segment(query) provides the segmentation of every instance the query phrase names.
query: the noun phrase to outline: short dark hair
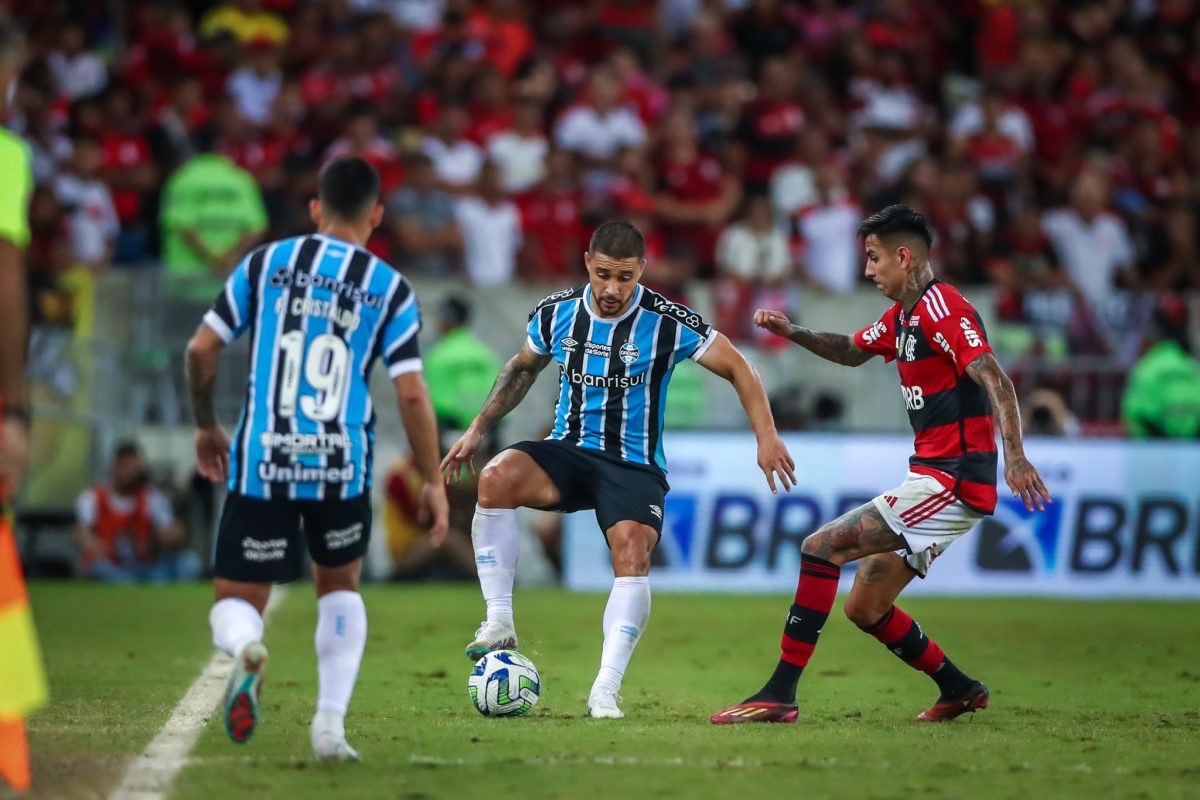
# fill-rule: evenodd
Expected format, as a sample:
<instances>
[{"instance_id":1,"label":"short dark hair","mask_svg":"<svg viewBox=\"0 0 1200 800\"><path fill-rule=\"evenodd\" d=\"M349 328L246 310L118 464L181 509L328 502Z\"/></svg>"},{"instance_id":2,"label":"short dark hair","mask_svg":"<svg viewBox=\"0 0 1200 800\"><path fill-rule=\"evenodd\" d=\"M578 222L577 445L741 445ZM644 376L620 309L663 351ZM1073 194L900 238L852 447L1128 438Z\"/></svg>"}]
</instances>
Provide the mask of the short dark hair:
<instances>
[{"instance_id":1,"label":"short dark hair","mask_svg":"<svg viewBox=\"0 0 1200 800\"><path fill-rule=\"evenodd\" d=\"M345 220L354 220L367 214L377 201L380 190L380 177L374 167L359 156L343 156L333 160L322 169L319 178L318 198L323 208L330 213Z\"/></svg>"},{"instance_id":2,"label":"short dark hair","mask_svg":"<svg viewBox=\"0 0 1200 800\"><path fill-rule=\"evenodd\" d=\"M893 234L903 234L917 237L924 243L927 249L931 247L933 242L933 231L925 216L909 207L901 204L894 204L863 220L858 229L858 236L863 239L873 235L881 239Z\"/></svg>"},{"instance_id":3,"label":"short dark hair","mask_svg":"<svg viewBox=\"0 0 1200 800\"><path fill-rule=\"evenodd\" d=\"M134 440L121 440L115 449L114 454L114 459L123 459L131 457L142 457L142 451L140 445Z\"/></svg>"},{"instance_id":4,"label":"short dark hair","mask_svg":"<svg viewBox=\"0 0 1200 800\"><path fill-rule=\"evenodd\" d=\"M460 296L452 295L444 300L439 310L439 317L448 324L458 327L464 326L469 322L471 315L471 307L469 301Z\"/></svg>"},{"instance_id":5,"label":"short dark hair","mask_svg":"<svg viewBox=\"0 0 1200 800\"><path fill-rule=\"evenodd\" d=\"M592 235L589 245L588 252L593 255L601 253L617 261L633 258L644 260L646 251L645 238L640 230L630 222L622 220L610 220L601 224Z\"/></svg>"}]
</instances>

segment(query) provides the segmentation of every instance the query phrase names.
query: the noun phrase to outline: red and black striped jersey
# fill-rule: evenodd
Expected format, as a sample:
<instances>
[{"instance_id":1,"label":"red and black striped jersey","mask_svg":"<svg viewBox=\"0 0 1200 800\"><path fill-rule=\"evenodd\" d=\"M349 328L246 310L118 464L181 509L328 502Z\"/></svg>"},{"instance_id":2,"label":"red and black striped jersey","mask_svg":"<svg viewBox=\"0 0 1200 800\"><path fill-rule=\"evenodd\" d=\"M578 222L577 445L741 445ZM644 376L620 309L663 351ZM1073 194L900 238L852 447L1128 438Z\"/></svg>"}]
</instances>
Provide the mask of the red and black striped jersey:
<instances>
[{"instance_id":1,"label":"red and black striped jersey","mask_svg":"<svg viewBox=\"0 0 1200 800\"><path fill-rule=\"evenodd\" d=\"M915 453L910 459L910 471L934 477L966 504L989 515L996 507L997 454L991 406L985 389L964 373L968 364L981 355L992 352L980 317L972 305L953 287L935 280L928 285L909 314L898 301L876 323L854 334L854 343L863 350L898 362L902 394L915 436Z\"/></svg>"}]
</instances>

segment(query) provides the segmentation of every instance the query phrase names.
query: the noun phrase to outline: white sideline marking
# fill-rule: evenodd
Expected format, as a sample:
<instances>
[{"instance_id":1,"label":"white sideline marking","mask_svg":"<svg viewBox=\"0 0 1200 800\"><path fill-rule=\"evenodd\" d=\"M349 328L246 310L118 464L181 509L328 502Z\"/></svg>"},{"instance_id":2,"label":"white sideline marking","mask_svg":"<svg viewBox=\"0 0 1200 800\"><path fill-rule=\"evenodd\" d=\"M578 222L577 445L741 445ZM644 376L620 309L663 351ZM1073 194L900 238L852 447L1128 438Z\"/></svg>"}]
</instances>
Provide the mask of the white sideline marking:
<instances>
[{"instance_id":1,"label":"white sideline marking","mask_svg":"<svg viewBox=\"0 0 1200 800\"><path fill-rule=\"evenodd\" d=\"M109 796L109 800L161 800L165 798L178 774L188 762L188 755L200 733L213 715L222 696L232 668L232 658L219 651L210 660L200 675L184 695L163 727L142 753L130 764L117 788ZM274 586L264 614L265 624L287 594L287 586Z\"/></svg>"}]
</instances>

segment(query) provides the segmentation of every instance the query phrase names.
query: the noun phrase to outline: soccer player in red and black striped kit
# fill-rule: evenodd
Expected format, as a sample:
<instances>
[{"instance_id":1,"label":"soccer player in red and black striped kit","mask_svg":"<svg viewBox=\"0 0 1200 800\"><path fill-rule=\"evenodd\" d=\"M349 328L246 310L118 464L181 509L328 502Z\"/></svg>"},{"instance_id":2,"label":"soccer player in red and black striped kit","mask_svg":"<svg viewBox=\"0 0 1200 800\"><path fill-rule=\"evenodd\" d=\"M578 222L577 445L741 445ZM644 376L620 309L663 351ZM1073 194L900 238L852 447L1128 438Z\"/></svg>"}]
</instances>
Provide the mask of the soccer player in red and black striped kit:
<instances>
[{"instance_id":1,"label":"soccer player in red and black striped kit","mask_svg":"<svg viewBox=\"0 0 1200 800\"><path fill-rule=\"evenodd\" d=\"M902 395L915 435L915 451L904 483L820 528L802 543L800 581L783 631L781 660L764 688L743 702L712 715L713 724L797 721L796 688L834 603L842 564L860 559L854 584L845 604L846 616L912 667L929 675L941 689L937 703L916 717L923 721L943 721L987 707L989 696L984 684L965 675L894 601L915 576L924 577L933 559L995 509L997 459L993 415L999 424L1004 449L1006 483L1031 511L1051 501L1040 475L1024 455L1017 399L1011 382L995 360L978 313L956 289L935 279L928 261L933 232L922 214L895 204L865 220L859 229L866 255L865 273L894 304L877 322L852 336L815 332L793 324L779 311L757 310L754 323L833 362L856 367L877 355L898 362Z\"/></svg>"}]
</instances>

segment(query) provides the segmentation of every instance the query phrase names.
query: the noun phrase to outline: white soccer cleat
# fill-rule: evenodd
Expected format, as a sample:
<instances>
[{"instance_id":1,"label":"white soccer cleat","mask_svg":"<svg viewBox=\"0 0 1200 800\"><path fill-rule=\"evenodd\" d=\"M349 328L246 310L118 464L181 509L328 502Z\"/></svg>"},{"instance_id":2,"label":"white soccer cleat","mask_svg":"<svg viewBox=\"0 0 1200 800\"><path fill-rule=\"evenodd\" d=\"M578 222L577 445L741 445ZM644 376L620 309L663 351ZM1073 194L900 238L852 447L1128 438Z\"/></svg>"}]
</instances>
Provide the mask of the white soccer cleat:
<instances>
[{"instance_id":1,"label":"white soccer cleat","mask_svg":"<svg viewBox=\"0 0 1200 800\"><path fill-rule=\"evenodd\" d=\"M243 646L235 658L233 666L227 685L224 702L224 721L229 738L236 743L244 744L252 737L261 718L260 697L268 656L267 650L261 642L253 641Z\"/></svg>"},{"instance_id":2,"label":"white soccer cleat","mask_svg":"<svg viewBox=\"0 0 1200 800\"><path fill-rule=\"evenodd\" d=\"M473 661L477 661L489 652L501 650L516 650L518 646L518 638L513 626L495 622L483 621L475 634L475 639L467 645L465 653Z\"/></svg>"},{"instance_id":3,"label":"white soccer cleat","mask_svg":"<svg viewBox=\"0 0 1200 800\"><path fill-rule=\"evenodd\" d=\"M590 693L588 701L588 716L597 719L620 719L625 717L618 704L622 699L616 692L606 687L593 687Z\"/></svg>"},{"instance_id":4,"label":"white soccer cleat","mask_svg":"<svg viewBox=\"0 0 1200 800\"><path fill-rule=\"evenodd\" d=\"M346 763L359 762L361 759L358 753L346 742L343 722L341 716L319 711L313 718L311 730L311 739L314 755L318 760L329 763Z\"/></svg>"}]
</instances>

